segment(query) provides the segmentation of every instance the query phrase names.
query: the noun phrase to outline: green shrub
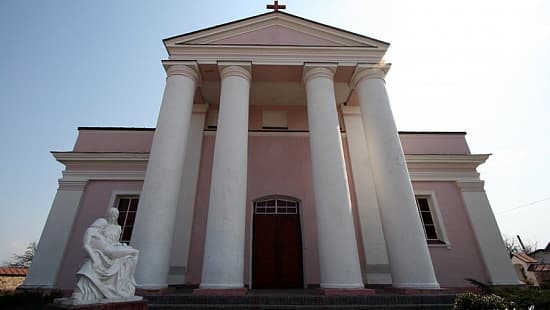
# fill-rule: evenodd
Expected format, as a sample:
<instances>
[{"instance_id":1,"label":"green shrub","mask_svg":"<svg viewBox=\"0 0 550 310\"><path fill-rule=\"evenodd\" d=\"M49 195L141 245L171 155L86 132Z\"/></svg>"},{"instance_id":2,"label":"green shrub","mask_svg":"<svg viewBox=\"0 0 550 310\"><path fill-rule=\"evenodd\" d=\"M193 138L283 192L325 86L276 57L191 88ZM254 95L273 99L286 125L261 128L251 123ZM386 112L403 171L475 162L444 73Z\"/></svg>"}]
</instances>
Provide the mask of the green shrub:
<instances>
[{"instance_id":1,"label":"green shrub","mask_svg":"<svg viewBox=\"0 0 550 310\"><path fill-rule=\"evenodd\" d=\"M494 294L489 294L485 295L470 293L465 293L457 296L454 305L453 310L504 310L506 309L511 310L516 308L516 303L509 301L504 298Z\"/></svg>"},{"instance_id":2,"label":"green shrub","mask_svg":"<svg viewBox=\"0 0 550 310\"><path fill-rule=\"evenodd\" d=\"M53 292L49 294L45 295L40 293L30 292L25 292L19 293L14 291L13 293L0 296L0 309L24 310L37 309L42 309L48 304L52 303L54 299L62 297L62 294L59 292Z\"/></svg>"},{"instance_id":3,"label":"green shrub","mask_svg":"<svg viewBox=\"0 0 550 310\"><path fill-rule=\"evenodd\" d=\"M500 289L495 292L497 294L515 302L518 306L517 309L528 309L528 307L533 306L537 309L550 309L550 290L546 289L542 289L530 287L524 287L522 288L516 288Z\"/></svg>"}]
</instances>

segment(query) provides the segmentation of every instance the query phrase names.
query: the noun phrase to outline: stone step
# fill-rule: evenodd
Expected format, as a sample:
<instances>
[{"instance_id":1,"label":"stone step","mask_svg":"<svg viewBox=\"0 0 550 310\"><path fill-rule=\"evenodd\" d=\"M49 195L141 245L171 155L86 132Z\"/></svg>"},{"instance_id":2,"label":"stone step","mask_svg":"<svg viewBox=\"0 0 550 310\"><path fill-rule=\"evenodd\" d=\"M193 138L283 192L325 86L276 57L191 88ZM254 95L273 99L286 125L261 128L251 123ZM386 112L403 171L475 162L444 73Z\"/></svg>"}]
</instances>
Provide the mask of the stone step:
<instances>
[{"instance_id":1,"label":"stone step","mask_svg":"<svg viewBox=\"0 0 550 310\"><path fill-rule=\"evenodd\" d=\"M456 295L381 295L359 296L338 296L292 295L274 295L256 296L252 295L242 296L208 296L186 295L161 295L159 296L145 296L153 305L223 305L227 306L232 305L269 306L273 305L312 306L353 305L370 305L372 306L381 305L452 305Z\"/></svg>"},{"instance_id":2,"label":"stone step","mask_svg":"<svg viewBox=\"0 0 550 310\"><path fill-rule=\"evenodd\" d=\"M274 309L287 310L294 309L299 310L303 309L330 310L342 309L347 310L389 310L393 309L398 310L450 310L453 308L452 304L424 304L418 305L414 304L400 305L263 305L241 304L151 304L148 309L169 310L175 310L180 309L189 310L212 309L222 309L226 310L241 309L253 309L258 310L262 309L276 310Z\"/></svg>"}]
</instances>

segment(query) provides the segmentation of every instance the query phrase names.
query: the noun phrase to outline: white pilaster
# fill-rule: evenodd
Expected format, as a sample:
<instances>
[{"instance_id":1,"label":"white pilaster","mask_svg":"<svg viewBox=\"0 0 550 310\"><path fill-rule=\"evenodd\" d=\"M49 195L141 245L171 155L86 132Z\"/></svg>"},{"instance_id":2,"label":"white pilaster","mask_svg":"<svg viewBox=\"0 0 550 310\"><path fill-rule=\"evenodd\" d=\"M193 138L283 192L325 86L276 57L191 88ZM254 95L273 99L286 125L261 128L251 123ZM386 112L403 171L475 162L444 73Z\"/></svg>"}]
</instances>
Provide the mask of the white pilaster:
<instances>
[{"instance_id":1,"label":"white pilaster","mask_svg":"<svg viewBox=\"0 0 550 310\"><path fill-rule=\"evenodd\" d=\"M376 192L369 161L369 157L359 106L342 106L341 108L346 129L348 146L352 173L362 238L365 255L366 274L365 278L368 284L392 284L391 275L384 236L381 222L379 209Z\"/></svg>"},{"instance_id":2,"label":"white pilaster","mask_svg":"<svg viewBox=\"0 0 550 310\"><path fill-rule=\"evenodd\" d=\"M311 155L313 172L313 184L317 224L320 266L321 288L364 288L358 255L350 198L337 113L333 79L336 67L332 65L305 65L303 79L306 87L308 119L309 123Z\"/></svg>"},{"instance_id":3,"label":"white pilaster","mask_svg":"<svg viewBox=\"0 0 550 310\"><path fill-rule=\"evenodd\" d=\"M250 65L241 63L220 63L221 89L220 104L212 170L204 258L200 288L209 289L231 289L244 287L244 256L247 177L247 161L249 98L251 80Z\"/></svg>"},{"instance_id":4,"label":"white pilaster","mask_svg":"<svg viewBox=\"0 0 550 310\"><path fill-rule=\"evenodd\" d=\"M80 200L87 181L64 181L62 178L59 182L59 186L51 208L39 242L37 250L29 271L21 287L27 289L40 288L51 289L56 288L57 278L75 218L78 212Z\"/></svg>"},{"instance_id":5,"label":"white pilaster","mask_svg":"<svg viewBox=\"0 0 550 310\"><path fill-rule=\"evenodd\" d=\"M384 78L389 66L384 64L373 66L358 66L352 80L358 94L361 113L379 205L380 212L394 287L405 288L440 288L436 278L417 208L413 191L397 129L395 125L386 90Z\"/></svg>"},{"instance_id":6,"label":"white pilaster","mask_svg":"<svg viewBox=\"0 0 550 310\"><path fill-rule=\"evenodd\" d=\"M176 216L176 225L174 229L171 259L168 277L168 284L184 284L191 238L191 233L195 203L195 200L202 148L205 118L208 107L209 106L205 104L193 106L193 111L186 150L181 187L178 206Z\"/></svg>"},{"instance_id":7,"label":"white pilaster","mask_svg":"<svg viewBox=\"0 0 550 310\"><path fill-rule=\"evenodd\" d=\"M489 277L490 284L497 285L518 285L520 283L502 239L501 234L489 203L487 196L483 187L483 181L476 181L472 182L457 182L458 187L460 188L467 213L478 244L479 249Z\"/></svg>"},{"instance_id":8,"label":"white pilaster","mask_svg":"<svg viewBox=\"0 0 550 310\"><path fill-rule=\"evenodd\" d=\"M135 226L132 238L132 245L140 251L138 265L135 273L136 281L139 287L145 289L157 289L166 287L177 207L181 185L184 162L190 126L194 94L199 76L194 63L182 63L166 62L167 77L164 95L154 136L143 187L138 208Z\"/></svg>"}]
</instances>

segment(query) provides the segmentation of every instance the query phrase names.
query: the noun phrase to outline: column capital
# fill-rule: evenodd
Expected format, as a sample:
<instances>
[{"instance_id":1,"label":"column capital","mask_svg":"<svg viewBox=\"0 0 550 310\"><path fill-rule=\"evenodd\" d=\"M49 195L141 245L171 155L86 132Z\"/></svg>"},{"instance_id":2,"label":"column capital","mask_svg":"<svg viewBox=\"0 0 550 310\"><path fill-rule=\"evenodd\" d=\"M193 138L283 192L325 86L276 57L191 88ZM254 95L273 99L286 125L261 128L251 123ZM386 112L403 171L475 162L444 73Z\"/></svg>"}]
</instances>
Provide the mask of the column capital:
<instances>
[{"instance_id":1,"label":"column capital","mask_svg":"<svg viewBox=\"0 0 550 310\"><path fill-rule=\"evenodd\" d=\"M337 68L337 64L327 63L306 63L304 66L302 80L304 83L313 78L324 77L334 80L333 79Z\"/></svg>"},{"instance_id":2,"label":"column capital","mask_svg":"<svg viewBox=\"0 0 550 310\"><path fill-rule=\"evenodd\" d=\"M456 182L459 189L463 192L484 192L484 181L478 180L474 181L460 181Z\"/></svg>"},{"instance_id":3,"label":"column capital","mask_svg":"<svg viewBox=\"0 0 550 310\"><path fill-rule=\"evenodd\" d=\"M166 60L162 62L163 66L168 76L177 75L182 75L187 77L191 79L196 83L201 79L197 63L193 61L176 61Z\"/></svg>"},{"instance_id":4,"label":"column capital","mask_svg":"<svg viewBox=\"0 0 550 310\"><path fill-rule=\"evenodd\" d=\"M207 104L194 104L193 107L193 113L206 113L208 110L209 105Z\"/></svg>"},{"instance_id":5,"label":"column capital","mask_svg":"<svg viewBox=\"0 0 550 310\"><path fill-rule=\"evenodd\" d=\"M241 77L249 81L253 80L252 79L252 71L250 62L218 62L218 66L220 74L220 76L222 79L229 76L236 76Z\"/></svg>"},{"instance_id":6,"label":"column capital","mask_svg":"<svg viewBox=\"0 0 550 310\"><path fill-rule=\"evenodd\" d=\"M364 79L377 78L384 80L384 79L392 64L380 63L378 64L359 64L357 65L350 81L350 87L355 88L360 81Z\"/></svg>"},{"instance_id":7,"label":"column capital","mask_svg":"<svg viewBox=\"0 0 550 310\"><path fill-rule=\"evenodd\" d=\"M341 108L342 114L345 115L356 115L360 116L361 115L359 106L346 106L342 105Z\"/></svg>"}]
</instances>

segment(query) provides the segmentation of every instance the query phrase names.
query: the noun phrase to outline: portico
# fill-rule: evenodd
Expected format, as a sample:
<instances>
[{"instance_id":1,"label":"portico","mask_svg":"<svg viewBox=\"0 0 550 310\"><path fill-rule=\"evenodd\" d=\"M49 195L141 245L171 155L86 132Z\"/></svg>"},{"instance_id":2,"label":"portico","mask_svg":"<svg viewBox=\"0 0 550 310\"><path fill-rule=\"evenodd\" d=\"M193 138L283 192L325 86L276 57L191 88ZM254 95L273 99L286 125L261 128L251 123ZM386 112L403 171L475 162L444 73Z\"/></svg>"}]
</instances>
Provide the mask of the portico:
<instances>
[{"instance_id":1,"label":"portico","mask_svg":"<svg viewBox=\"0 0 550 310\"><path fill-rule=\"evenodd\" d=\"M384 82L390 67L383 59L388 43L288 14L275 11L163 40L169 56L162 63L166 73L166 83L156 128L79 128L80 136L71 152L54 152L54 157L67 166L40 242L57 250L52 252L40 247L27 280L26 287L70 288L80 252L81 234L88 221L108 207L118 207L126 218L120 222L125 240L140 251L135 276L138 288L145 290L163 290L173 285L184 285L197 289L197 293L241 293L253 288L320 288L328 292L366 293L365 287L380 285L409 289L432 289L469 286L464 277L499 284L516 284L515 274L507 257L476 167L488 158L485 154L471 154L462 133L398 133Z\"/></svg>"},{"instance_id":2,"label":"portico","mask_svg":"<svg viewBox=\"0 0 550 310\"><path fill-rule=\"evenodd\" d=\"M389 67L383 63L382 57L388 45L383 42L312 23L290 15L277 12L263 15L231 25L164 40L171 59L163 62L167 73L167 83L137 217L132 243L142 251L136 273L137 284L144 289L158 289L168 286L170 248L174 227L190 125L190 116L193 106L218 106L204 246L200 289L237 289L245 287L245 265L249 121L249 109L253 106L305 106L307 111L307 134L310 148L319 263L320 284L321 288L362 289L366 281L362 273L340 126L339 107L348 104L347 100L356 87L369 149L372 153L370 166L382 168L373 170L371 184L375 184L380 192L382 228L391 232L386 239L395 286L421 288L438 288L414 199L405 161L387 98L383 78ZM257 38L260 33L267 33L268 29L279 40L288 40L260 46L246 41ZM330 42L330 47L320 46L320 42L303 43L304 39ZM412 256L415 264L407 263L399 259ZM388 152L396 152L395 159L383 157ZM401 235L409 236L407 242L398 242ZM236 34L238 29L248 28L246 34ZM400 191L390 191L397 183ZM291 47L292 40L302 43ZM239 44L228 45L238 38ZM171 187L164 186L168 179Z\"/></svg>"}]
</instances>

